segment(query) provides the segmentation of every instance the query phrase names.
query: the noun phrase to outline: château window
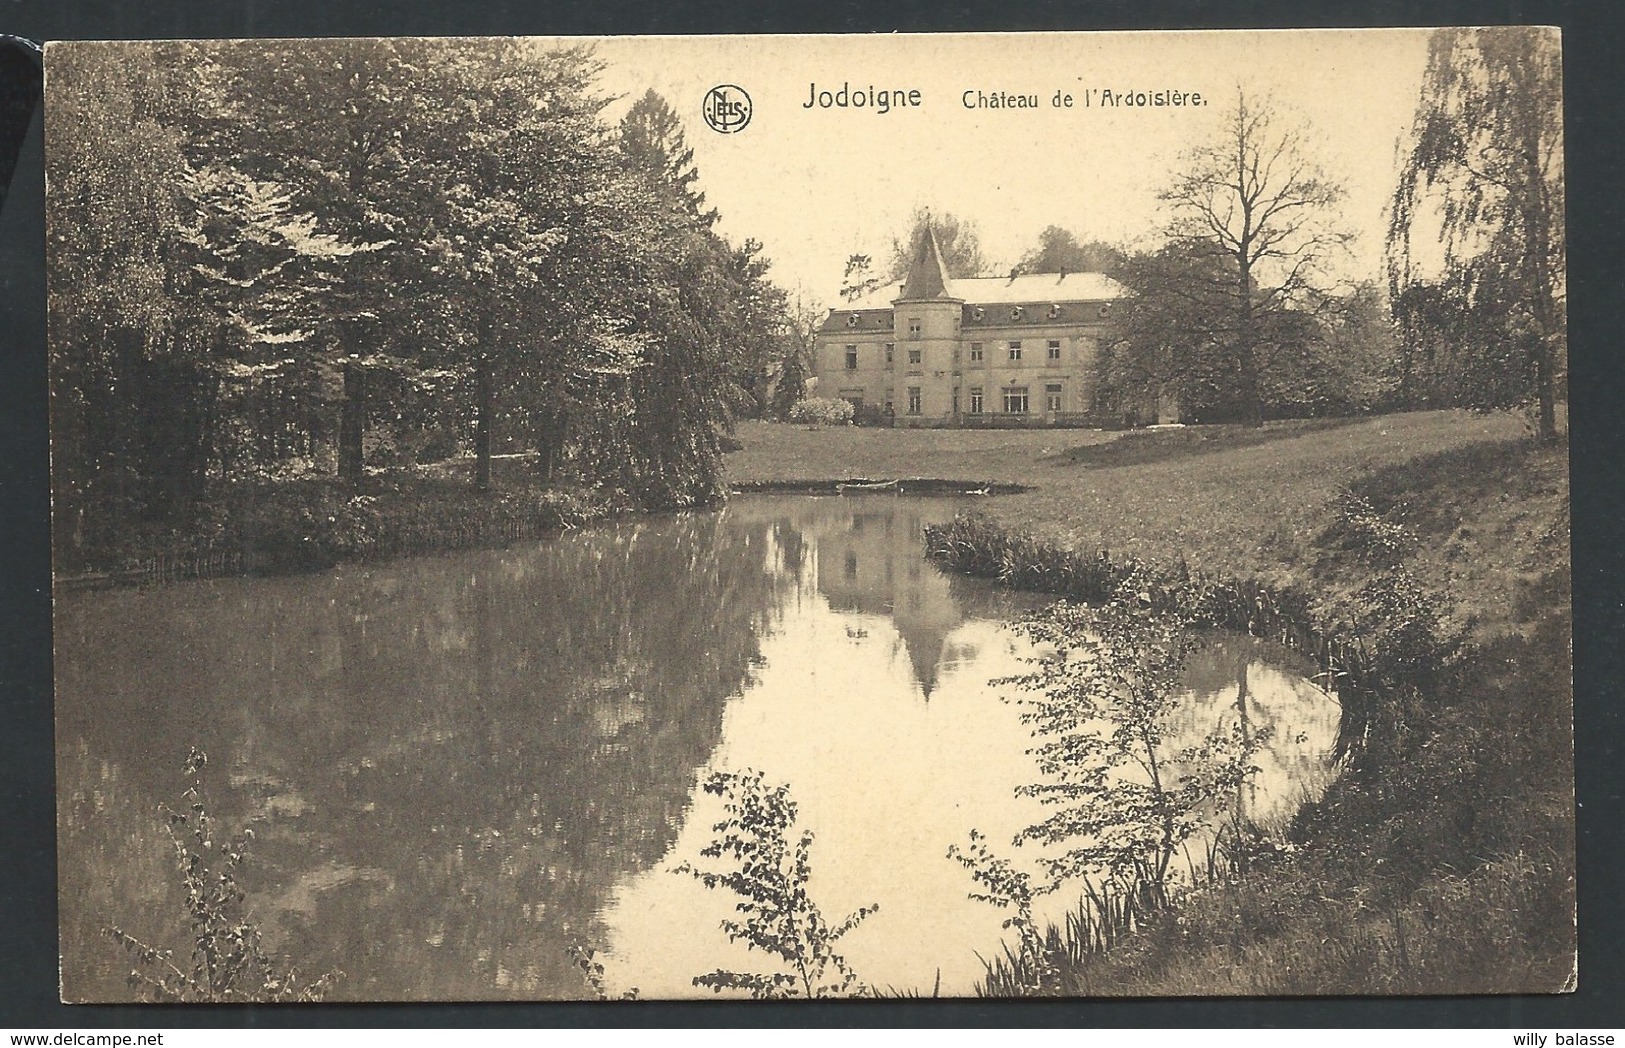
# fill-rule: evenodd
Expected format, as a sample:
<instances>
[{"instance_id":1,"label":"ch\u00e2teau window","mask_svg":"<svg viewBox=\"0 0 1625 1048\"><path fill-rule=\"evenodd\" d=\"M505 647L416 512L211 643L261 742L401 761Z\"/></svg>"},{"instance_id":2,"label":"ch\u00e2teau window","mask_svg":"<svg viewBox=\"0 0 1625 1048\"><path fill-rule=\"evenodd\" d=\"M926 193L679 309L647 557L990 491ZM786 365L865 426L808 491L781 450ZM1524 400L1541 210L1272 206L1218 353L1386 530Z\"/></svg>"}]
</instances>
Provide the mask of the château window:
<instances>
[{"instance_id":1,"label":"ch\u00e2teau window","mask_svg":"<svg viewBox=\"0 0 1625 1048\"><path fill-rule=\"evenodd\" d=\"M916 339L921 337L922 328L920 318L909 318L908 325L908 333L910 338Z\"/></svg>"},{"instance_id":2,"label":"ch\u00e2teau window","mask_svg":"<svg viewBox=\"0 0 1625 1048\"><path fill-rule=\"evenodd\" d=\"M916 347L908 349L908 364L916 366L922 364L922 350Z\"/></svg>"},{"instance_id":3,"label":"ch\u00e2teau window","mask_svg":"<svg viewBox=\"0 0 1625 1048\"><path fill-rule=\"evenodd\" d=\"M981 362L983 359L983 343L979 342L972 342L970 345L970 362Z\"/></svg>"},{"instance_id":4,"label":"ch\u00e2teau window","mask_svg":"<svg viewBox=\"0 0 1625 1048\"><path fill-rule=\"evenodd\" d=\"M1046 410L1052 412L1060 412L1062 408L1062 385L1058 383L1046 384Z\"/></svg>"},{"instance_id":5,"label":"ch\u00e2teau window","mask_svg":"<svg viewBox=\"0 0 1625 1048\"><path fill-rule=\"evenodd\" d=\"M1011 361L1018 361L1022 359L1022 343L1019 341L1010 341L1008 344L1008 359Z\"/></svg>"},{"instance_id":6,"label":"ch\u00e2teau window","mask_svg":"<svg viewBox=\"0 0 1625 1048\"><path fill-rule=\"evenodd\" d=\"M1029 387L1021 387L1004 387L1003 392L1003 405L1005 414L1027 414L1029 409Z\"/></svg>"},{"instance_id":7,"label":"ch\u00e2teau window","mask_svg":"<svg viewBox=\"0 0 1625 1048\"><path fill-rule=\"evenodd\" d=\"M894 357L895 343L888 342L884 344L884 358L886 366L891 366L894 361Z\"/></svg>"},{"instance_id":8,"label":"ch\u00e2teau window","mask_svg":"<svg viewBox=\"0 0 1625 1048\"><path fill-rule=\"evenodd\" d=\"M922 413L922 392L921 387L908 387L908 405L907 414L917 416Z\"/></svg>"},{"instance_id":9,"label":"ch\u00e2teau window","mask_svg":"<svg viewBox=\"0 0 1625 1048\"><path fill-rule=\"evenodd\" d=\"M858 349L856 345L847 345L845 348L845 368L848 370L856 370L858 365Z\"/></svg>"},{"instance_id":10,"label":"ch\u00e2teau window","mask_svg":"<svg viewBox=\"0 0 1625 1048\"><path fill-rule=\"evenodd\" d=\"M1058 340L1047 340L1047 359L1053 361L1057 361L1061 359L1061 342Z\"/></svg>"},{"instance_id":11,"label":"ch\u00e2teau window","mask_svg":"<svg viewBox=\"0 0 1625 1048\"><path fill-rule=\"evenodd\" d=\"M983 413L983 389L980 387L971 387L969 394L969 412L973 415L979 415Z\"/></svg>"}]
</instances>

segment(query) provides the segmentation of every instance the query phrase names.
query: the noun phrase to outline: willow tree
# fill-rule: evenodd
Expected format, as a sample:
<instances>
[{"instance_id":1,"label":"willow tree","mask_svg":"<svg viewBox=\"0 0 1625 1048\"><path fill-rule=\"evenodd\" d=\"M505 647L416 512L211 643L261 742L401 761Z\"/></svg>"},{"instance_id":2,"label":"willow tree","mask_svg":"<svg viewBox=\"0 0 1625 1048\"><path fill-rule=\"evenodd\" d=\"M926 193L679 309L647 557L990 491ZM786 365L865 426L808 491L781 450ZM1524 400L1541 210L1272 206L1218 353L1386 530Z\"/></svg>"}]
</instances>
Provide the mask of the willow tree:
<instances>
[{"instance_id":1,"label":"willow tree","mask_svg":"<svg viewBox=\"0 0 1625 1048\"><path fill-rule=\"evenodd\" d=\"M1229 316L1223 334L1241 421L1254 426L1262 424L1258 377L1275 330L1317 293L1323 262L1351 238L1338 228L1336 207L1344 195L1341 186L1326 175L1312 157L1307 129L1280 116L1272 107L1238 90L1236 101L1214 138L1186 152L1170 186L1159 195L1170 215L1166 231L1170 242L1196 254L1215 251L1225 257L1231 275L1224 290Z\"/></svg>"},{"instance_id":2,"label":"willow tree","mask_svg":"<svg viewBox=\"0 0 1625 1048\"><path fill-rule=\"evenodd\" d=\"M722 441L739 409L759 413L780 346L785 312L785 294L767 279L769 264L756 240L733 244L716 231L717 211L707 208L680 117L653 91L633 105L620 124L616 153L620 160L624 249L619 252L619 299L631 319L624 333L639 340L640 360L619 389L605 391L599 413L609 420L599 435L599 455L621 462L627 490L645 505L677 506L712 501L724 492L721 476Z\"/></svg>"},{"instance_id":3,"label":"willow tree","mask_svg":"<svg viewBox=\"0 0 1625 1048\"><path fill-rule=\"evenodd\" d=\"M1409 356L1428 369L1422 392L1464 406L1491 408L1533 403L1540 437L1547 440L1556 435L1555 406L1566 361L1564 196L1561 68L1558 32L1532 27L1446 28L1434 32L1416 114L1393 204L1387 244L1390 290Z\"/></svg>"}]
</instances>

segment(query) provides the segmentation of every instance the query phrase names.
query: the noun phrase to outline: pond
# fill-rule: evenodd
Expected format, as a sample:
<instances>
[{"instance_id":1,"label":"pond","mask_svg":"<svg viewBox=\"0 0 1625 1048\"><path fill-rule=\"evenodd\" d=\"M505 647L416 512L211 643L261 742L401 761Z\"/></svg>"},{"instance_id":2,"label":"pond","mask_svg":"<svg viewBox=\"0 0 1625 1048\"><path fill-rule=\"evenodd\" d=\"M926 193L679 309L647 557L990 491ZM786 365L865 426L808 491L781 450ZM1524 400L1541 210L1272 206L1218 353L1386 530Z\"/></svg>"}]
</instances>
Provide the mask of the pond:
<instances>
[{"instance_id":1,"label":"pond","mask_svg":"<svg viewBox=\"0 0 1625 1048\"><path fill-rule=\"evenodd\" d=\"M829 918L878 902L880 910L842 941L842 952L864 981L881 988L969 994L1001 937L1002 912L969 899L970 876L946 854L974 828L1003 843L1041 810L1012 791L1035 778L1027 729L989 681L1026 669L1029 645L1003 625L1045 601L940 572L922 557L921 527L952 518L961 499L870 497L747 496L719 510L615 522L523 546L356 565L304 577L217 580L59 595L56 618L60 884L64 996L70 1000L130 1000L128 959L100 931L108 924L187 954L182 901L158 805L180 805L188 747L206 751L208 804L223 821L256 831L242 880L270 947L309 973L343 970L328 999L397 1000L549 999L587 994L571 950L597 950L611 992L637 987L644 997L707 995L690 980L717 967L759 971L761 958L726 940L718 925L735 901L674 870L708 843L717 808L697 787L711 771L754 769L790 786L813 840L811 893ZM1339 713L1290 656L1247 638L1215 637L1189 663L1185 729L1197 734L1242 708L1255 724L1272 727L1246 807L1259 820L1284 818L1327 780Z\"/></svg>"}]
</instances>

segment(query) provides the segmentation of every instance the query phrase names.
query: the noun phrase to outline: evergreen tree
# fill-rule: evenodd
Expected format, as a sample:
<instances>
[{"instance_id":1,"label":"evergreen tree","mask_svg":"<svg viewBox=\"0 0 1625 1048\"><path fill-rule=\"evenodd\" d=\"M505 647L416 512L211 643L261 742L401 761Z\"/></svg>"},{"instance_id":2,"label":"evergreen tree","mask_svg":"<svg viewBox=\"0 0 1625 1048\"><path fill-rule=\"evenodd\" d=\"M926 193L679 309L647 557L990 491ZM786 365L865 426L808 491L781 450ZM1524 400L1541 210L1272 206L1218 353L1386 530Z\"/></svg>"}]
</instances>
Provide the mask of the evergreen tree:
<instances>
[{"instance_id":1,"label":"evergreen tree","mask_svg":"<svg viewBox=\"0 0 1625 1048\"><path fill-rule=\"evenodd\" d=\"M619 126L619 150L629 166L672 193L678 204L708 227L714 224L718 216L717 210L705 208L705 194L697 188L699 173L693 162L693 149L687 145L681 120L664 98L651 88L635 102L622 119Z\"/></svg>"}]
</instances>

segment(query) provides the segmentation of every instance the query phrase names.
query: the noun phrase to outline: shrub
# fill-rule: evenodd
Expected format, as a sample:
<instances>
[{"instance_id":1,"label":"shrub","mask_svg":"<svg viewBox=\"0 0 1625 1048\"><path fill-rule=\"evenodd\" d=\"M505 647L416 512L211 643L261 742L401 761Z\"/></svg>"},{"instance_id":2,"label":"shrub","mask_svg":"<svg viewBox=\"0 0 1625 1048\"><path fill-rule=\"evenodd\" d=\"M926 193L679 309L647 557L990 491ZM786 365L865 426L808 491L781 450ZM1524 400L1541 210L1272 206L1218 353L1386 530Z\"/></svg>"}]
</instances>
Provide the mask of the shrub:
<instances>
[{"instance_id":1,"label":"shrub","mask_svg":"<svg viewBox=\"0 0 1625 1048\"><path fill-rule=\"evenodd\" d=\"M834 926L827 922L808 893L812 832L804 831L791 843L798 812L787 785L767 786L761 772L713 773L703 786L704 791L723 798L725 818L712 826L717 837L700 852L704 858L730 860L723 871L700 870L685 863L676 872L692 874L710 889L727 888L741 899L735 908L744 918L721 922L729 939L779 959L778 972L744 973L720 970L693 978L693 984L717 990L744 989L757 999L810 998L861 996L869 992L834 949L837 941L878 909L877 905L864 906Z\"/></svg>"},{"instance_id":2,"label":"shrub","mask_svg":"<svg viewBox=\"0 0 1625 1048\"><path fill-rule=\"evenodd\" d=\"M383 536L385 521L377 497L352 493L336 481L325 480L268 488L245 502L241 519L242 540L260 556L262 568L272 571L303 571L328 567L344 559L360 557L375 552Z\"/></svg>"},{"instance_id":3,"label":"shrub","mask_svg":"<svg viewBox=\"0 0 1625 1048\"><path fill-rule=\"evenodd\" d=\"M420 465L443 461L457 455L461 449L458 435L453 427L445 425L426 427L415 442L416 446L412 453L413 460Z\"/></svg>"},{"instance_id":4,"label":"shrub","mask_svg":"<svg viewBox=\"0 0 1625 1048\"><path fill-rule=\"evenodd\" d=\"M876 428L888 428L894 425L893 415L880 406L873 404L863 404L853 408L852 423L857 426Z\"/></svg>"},{"instance_id":5,"label":"shrub","mask_svg":"<svg viewBox=\"0 0 1625 1048\"><path fill-rule=\"evenodd\" d=\"M816 430L824 425L838 425L851 423L855 413L854 406L846 400L814 397L798 401L791 408L789 417L793 421L805 423Z\"/></svg>"},{"instance_id":6,"label":"shrub","mask_svg":"<svg viewBox=\"0 0 1625 1048\"><path fill-rule=\"evenodd\" d=\"M1346 490L1340 494L1333 505L1333 519L1322 538L1321 545L1326 548L1346 550L1367 566L1383 568L1392 567L1414 552L1418 545L1418 537L1412 529L1388 519L1376 510L1369 501Z\"/></svg>"},{"instance_id":7,"label":"shrub","mask_svg":"<svg viewBox=\"0 0 1625 1048\"><path fill-rule=\"evenodd\" d=\"M136 963L127 979L132 988L144 989L156 1002L312 1002L321 1000L327 986L342 974L332 971L304 984L296 968L276 966L263 950L259 925L244 912L245 895L235 877L245 860L253 831L227 836L208 811L201 779L207 756L194 747L183 767L190 783L183 793L187 810L178 812L162 806L184 890L192 943L189 967L176 964L173 950L157 948L113 925L103 931L122 946Z\"/></svg>"},{"instance_id":8,"label":"shrub","mask_svg":"<svg viewBox=\"0 0 1625 1048\"><path fill-rule=\"evenodd\" d=\"M1098 607L1061 603L1018 627L1037 643L1055 652L1039 660L1037 672L1006 680L1033 694L1021 699L1038 745L1032 751L1048 781L1019 788L1054 810L1047 819L1021 832L1017 842L1038 841L1064 850L1045 860L1053 879L1096 878L1138 897L1138 901L1153 908L1165 905L1173 857L1194 835L1223 817L1238 789L1256 769L1251 760L1260 739L1238 727L1216 728L1194 743L1173 750L1172 725L1182 698L1181 674L1195 643L1184 618L1150 609L1146 592L1129 584L1109 603Z\"/></svg>"}]
</instances>

